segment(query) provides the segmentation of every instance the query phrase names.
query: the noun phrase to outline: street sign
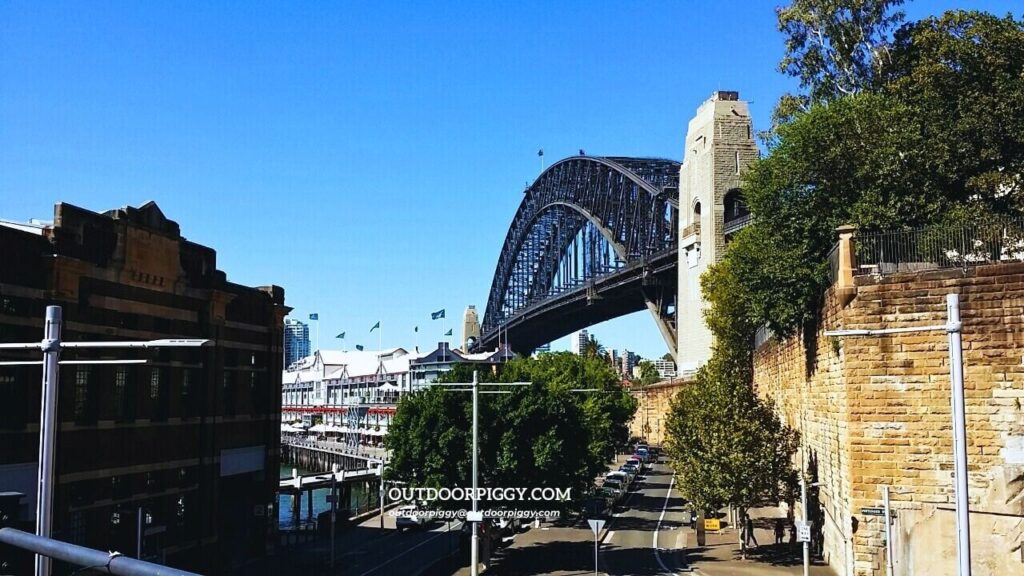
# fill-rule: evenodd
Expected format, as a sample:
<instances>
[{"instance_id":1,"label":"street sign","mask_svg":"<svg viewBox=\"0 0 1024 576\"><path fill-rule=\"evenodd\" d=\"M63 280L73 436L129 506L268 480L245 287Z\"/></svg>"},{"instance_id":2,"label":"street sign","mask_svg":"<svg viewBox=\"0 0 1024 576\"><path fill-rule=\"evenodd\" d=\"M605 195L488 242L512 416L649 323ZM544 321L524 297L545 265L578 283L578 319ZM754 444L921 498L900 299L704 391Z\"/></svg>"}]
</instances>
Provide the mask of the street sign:
<instances>
[{"instance_id":1,"label":"street sign","mask_svg":"<svg viewBox=\"0 0 1024 576\"><path fill-rule=\"evenodd\" d=\"M605 523L605 520L588 519L588 522L596 537L597 536Z\"/></svg>"},{"instance_id":2,"label":"street sign","mask_svg":"<svg viewBox=\"0 0 1024 576\"><path fill-rule=\"evenodd\" d=\"M884 516L884 509L880 507L865 507L861 509L861 514L867 516Z\"/></svg>"},{"instance_id":3,"label":"street sign","mask_svg":"<svg viewBox=\"0 0 1024 576\"><path fill-rule=\"evenodd\" d=\"M797 542L811 542L811 530L812 522L808 521L796 521L795 523L797 531Z\"/></svg>"},{"instance_id":4,"label":"street sign","mask_svg":"<svg viewBox=\"0 0 1024 576\"><path fill-rule=\"evenodd\" d=\"M710 531L716 531L720 530L720 520L717 518L706 518L704 521L705 530Z\"/></svg>"},{"instance_id":5,"label":"street sign","mask_svg":"<svg viewBox=\"0 0 1024 576\"><path fill-rule=\"evenodd\" d=\"M466 522L483 522L483 513L479 511L475 512L469 510L466 515Z\"/></svg>"}]
</instances>

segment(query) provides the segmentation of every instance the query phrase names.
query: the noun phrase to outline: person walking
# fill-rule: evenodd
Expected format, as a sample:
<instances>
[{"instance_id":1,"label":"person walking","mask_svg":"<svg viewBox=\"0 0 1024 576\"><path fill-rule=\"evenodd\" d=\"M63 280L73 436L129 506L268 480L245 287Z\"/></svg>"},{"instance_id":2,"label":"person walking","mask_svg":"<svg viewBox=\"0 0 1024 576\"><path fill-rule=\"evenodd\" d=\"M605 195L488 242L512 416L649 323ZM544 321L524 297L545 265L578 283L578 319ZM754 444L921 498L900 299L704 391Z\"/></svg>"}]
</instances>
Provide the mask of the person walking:
<instances>
[{"instance_id":1,"label":"person walking","mask_svg":"<svg viewBox=\"0 0 1024 576\"><path fill-rule=\"evenodd\" d=\"M758 545L756 538L754 534L754 527L751 519L748 513L745 516L745 544L748 546L752 545L755 549Z\"/></svg>"},{"instance_id":2,"label":"person walking","mask_svg":"<svg viewBox=\"0 0 1024 576\"><path fill-rule=\"evenodd\" d=\"M784 523L782 518L777 518L775 522L774 533L775 531L775 545L783 544L784 537L785 533Z\"/></svg>"}]
</instances>

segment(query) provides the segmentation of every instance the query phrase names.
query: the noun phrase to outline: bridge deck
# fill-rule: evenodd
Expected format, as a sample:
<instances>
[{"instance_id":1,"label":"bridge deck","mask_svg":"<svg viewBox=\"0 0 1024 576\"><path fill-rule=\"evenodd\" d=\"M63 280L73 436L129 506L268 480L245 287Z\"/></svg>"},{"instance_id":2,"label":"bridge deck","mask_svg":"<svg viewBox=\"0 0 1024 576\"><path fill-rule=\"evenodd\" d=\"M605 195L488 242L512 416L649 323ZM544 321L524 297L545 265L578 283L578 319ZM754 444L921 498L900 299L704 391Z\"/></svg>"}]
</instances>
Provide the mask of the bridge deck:
<instances>
[{"instance_id":1,"label":"bridge deck","mask_svg":"<svg viewBox=\"0 0 1024 576\"><path fill-rule=\"evenodd\" d=\"M379 468L368 468L355 470L341 471L335 474L329 472L283 479L279 483L279 493L288 494L306 490L330 487L332 474L338 483L362 481L378 479L380 477Z\"/></svg>"}]
</instances>

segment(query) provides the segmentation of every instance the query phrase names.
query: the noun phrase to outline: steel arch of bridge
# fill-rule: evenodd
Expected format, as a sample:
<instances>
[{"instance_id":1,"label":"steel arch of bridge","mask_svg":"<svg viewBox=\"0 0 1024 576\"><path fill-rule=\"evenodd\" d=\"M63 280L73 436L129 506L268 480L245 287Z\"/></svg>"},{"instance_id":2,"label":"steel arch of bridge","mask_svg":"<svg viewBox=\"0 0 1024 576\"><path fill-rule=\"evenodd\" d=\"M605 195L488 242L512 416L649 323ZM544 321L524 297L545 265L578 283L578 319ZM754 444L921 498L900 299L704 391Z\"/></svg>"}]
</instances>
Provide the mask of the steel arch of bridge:
<instances>
[{"instance_id":1,"label":"steel arch of bridge","mask_svg":"<svg viewBox=\"0 0 1024 576\"><path fill-rule=\"evenodd\" d=\"M634 278L643 280L635 289L608 293L612 298L641 298L640 309L645 305L654 313L670 348L674 350L674 320L667 317L666 302L675 292L674 276L669 287L663 282L650 282L646 267L657 261L664 279L674 275L677 244L679 162L668 159L576 156L554 163L528 188L510 226L497 263L482 326L481 345L496 344L500 332L512 325L520 325L521 346L512 338L512 346L521 352L543 343L537 340L560 330L547 328L531 340L526 322L544 322L540 310L549 315L567 295L566 286L555 286L570 265L574 269L569 292L585 292L588 305L604 286L625 286ZM620 315L619 308L596 311L597 321ZM637 305L635 301L620 310L634 311Z\"/></svg>"}]
</instances>

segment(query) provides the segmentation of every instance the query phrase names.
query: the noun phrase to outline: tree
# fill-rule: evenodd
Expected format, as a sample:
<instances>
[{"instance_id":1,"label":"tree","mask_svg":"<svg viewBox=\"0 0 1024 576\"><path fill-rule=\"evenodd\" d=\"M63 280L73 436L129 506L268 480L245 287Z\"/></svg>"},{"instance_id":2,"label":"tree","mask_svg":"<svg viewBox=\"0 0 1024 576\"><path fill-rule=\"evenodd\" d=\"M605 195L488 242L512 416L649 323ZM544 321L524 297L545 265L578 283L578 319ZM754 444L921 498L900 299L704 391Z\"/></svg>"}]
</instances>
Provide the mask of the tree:
<instances>
[{"instance_id":1,"label":"tree","mask_svg":"<svg viewBox=\"0 0 1024 576\"><path fill-rule=\"evenodd\" d=\"M640 371L640 375L639 384L643 387L656 383L661 380L660 374L652 361L646 360L641 360L638 364Z\"/></svg>"},{"instance_id":2,"label":"tree","mask_svg":"<svg viewBox=\"0 0 1024 576\"><path fill-rule=\"evenodd\" d=\"M481 395L479 420L480 486L569 488L578 496L591 487L593 478L604 469L613 445L628 440L628 422L637 408L635 400L622 389L614 372L602 360L555 352L537 358L516 358L500 368L497 374L483 372L480 376L483 382L529 381L532 385L510 389L510 395ZM468 486L471 472L471 394L450 391L438 386L402 397L385 443L393 456L387 472L389 477L423 487ZM448 382L469 382L472 377L472 365L461 365L441 379ZM600 393L573 393L572 388L598 388Z\"/></svg>"},{"instance_id":3,"label":"tree","mask_svg":"<svg viewBox=\"0 0 1024 576\"><path fill-rule=\"evenodd\" d=\"M672 399L667 424L667 447L670 461L677 474L679 491L699 512L717 510L726 505L739 507L741 519L747 508L769 499L776 499L790 492L797 476L791 461L798 444L797 434L781 422L770 405L760 400L752 390L747 379L748 372L735 373L731 364L719 355L698 371L694 384L685 387Z\"/></svg>"},{"instance_id":4,"label":"tree","mask_svg":"<svg viewBox=\"0 0 1024 576\"><path fill-rule=\"evenodd\" d=\"M598 341L594 335L590 335L587 341L584 349L581 353L585 356L591 358L601 358L607 360L605 347Z\"/></svg>"},{"instance_id":5,"label":"tree","mask_svg":"<svg viewBox=\"0 0 1024 576\"><path fill-rule=\"evenodd\" d=\"M778 29L785 35L785 55L779 66L780 71L799 79L801 87L807 91L805 96L794 99L801 104L810 104L855 94L874 88L891 59L890 46L892 32L904 18L904 12L893 9L903 4L903 0L794 0L789 6L777 8ZM794 96L782 102L789 107L786 113L793 111Z\"/></svg>"}]
</instances>

